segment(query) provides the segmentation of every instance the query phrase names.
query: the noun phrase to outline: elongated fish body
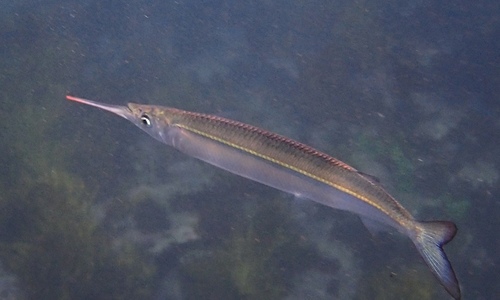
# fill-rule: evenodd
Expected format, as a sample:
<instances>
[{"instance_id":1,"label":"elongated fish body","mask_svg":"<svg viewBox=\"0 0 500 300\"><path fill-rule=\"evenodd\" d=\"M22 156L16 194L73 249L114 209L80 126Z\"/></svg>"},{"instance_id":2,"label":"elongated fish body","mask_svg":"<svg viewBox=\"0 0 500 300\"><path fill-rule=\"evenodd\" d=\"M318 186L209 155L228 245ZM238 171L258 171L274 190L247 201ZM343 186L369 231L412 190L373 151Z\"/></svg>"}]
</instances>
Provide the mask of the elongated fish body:
<instances>
[{"instance_id":1,"label":"elongated fish body","mask_svg":"<svg viewBox=\"0 0 500 300\"><path fill-rule=\"evenodd\" d=\"M452 240L457 230L454 223L446 221L421 222L414 219L409 212L390 195L374 180L350 166L330 156L304 144L274 133L243 123L212 115L191 112L165 107L130 103L126 106L109 105L67 95L67 99L97 107L114 113L130 121L156 139L189 155L236 174L289 193L315 201L324 205L354 213L365 219L389 225L410 238L433 273L453 298L460 299L460 289L456 276L441 246Z\"/></svg>"}]
</instances>

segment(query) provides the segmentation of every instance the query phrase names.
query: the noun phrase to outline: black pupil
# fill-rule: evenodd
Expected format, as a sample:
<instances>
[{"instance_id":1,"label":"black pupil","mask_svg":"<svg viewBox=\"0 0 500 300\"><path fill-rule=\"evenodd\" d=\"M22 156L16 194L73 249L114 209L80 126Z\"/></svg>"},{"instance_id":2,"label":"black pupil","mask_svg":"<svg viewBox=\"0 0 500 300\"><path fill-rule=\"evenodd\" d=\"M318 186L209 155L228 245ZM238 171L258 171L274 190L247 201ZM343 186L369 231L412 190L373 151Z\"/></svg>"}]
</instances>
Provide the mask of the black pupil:
<instances>
[{"instance_id":1,"label":"black pupil","mask_svg":"<svg viewBox=\"0 0 500 300\"><path fill-rule=\"evenodd\" d=\"M151 122L148 116L144 115L141 118L143 124L149 127L151 124Z\"/></svg>"}]
</instances>

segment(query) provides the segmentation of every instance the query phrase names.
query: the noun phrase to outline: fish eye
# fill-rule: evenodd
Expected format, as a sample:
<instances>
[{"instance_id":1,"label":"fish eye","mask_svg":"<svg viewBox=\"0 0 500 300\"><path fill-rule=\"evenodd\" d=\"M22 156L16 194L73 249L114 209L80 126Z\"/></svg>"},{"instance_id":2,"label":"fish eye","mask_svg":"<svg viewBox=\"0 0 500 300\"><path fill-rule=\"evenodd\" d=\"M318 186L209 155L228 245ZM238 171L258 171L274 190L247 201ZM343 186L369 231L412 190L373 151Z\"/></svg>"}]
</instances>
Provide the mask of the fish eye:
<instances>
[{"instance_id":1,"label":"fish eye","mask_svg":"<svg viewBox=\"0 0 500 300\"><path fill-rule=\"evenodd\" d=\"M149 116L145 114L143 114L140 119L143 125L145 125L147 127L151 127L151 121Z\"/></svg>"}]
</instances>

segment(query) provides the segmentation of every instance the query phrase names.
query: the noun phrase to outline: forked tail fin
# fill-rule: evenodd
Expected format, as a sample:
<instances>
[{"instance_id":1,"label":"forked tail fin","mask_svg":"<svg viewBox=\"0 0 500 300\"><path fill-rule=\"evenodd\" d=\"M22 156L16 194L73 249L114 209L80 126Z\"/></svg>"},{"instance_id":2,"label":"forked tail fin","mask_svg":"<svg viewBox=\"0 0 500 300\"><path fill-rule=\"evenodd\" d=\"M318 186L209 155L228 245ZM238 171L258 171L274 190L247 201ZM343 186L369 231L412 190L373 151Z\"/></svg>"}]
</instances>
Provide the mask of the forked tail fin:
<instances>
[{"instance_id":1,"label":"forked tail fin","mask_svg":"<svg viewBox=\"0 0 500 300\"><path fill-rule=\"evenodd\" d=\"M446 221L434 221L430 222L420 222L420 229L415 237L413 241L421 255L433 273L451 296L455 299L460 299L461 295L458 281L451 265L442 247L444 245L453 239L456 233L457 229L454 223Z\"/></svg>"}]
</instances>

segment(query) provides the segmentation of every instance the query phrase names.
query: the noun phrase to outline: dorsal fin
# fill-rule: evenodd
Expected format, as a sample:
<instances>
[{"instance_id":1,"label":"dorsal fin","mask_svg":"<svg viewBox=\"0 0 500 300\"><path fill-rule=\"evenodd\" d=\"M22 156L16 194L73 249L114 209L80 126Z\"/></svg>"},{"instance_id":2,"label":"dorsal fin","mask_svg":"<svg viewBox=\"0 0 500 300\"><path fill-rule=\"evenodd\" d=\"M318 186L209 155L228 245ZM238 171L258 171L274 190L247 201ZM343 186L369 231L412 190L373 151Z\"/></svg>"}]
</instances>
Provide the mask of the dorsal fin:
<instances>
[{"instance_id":1,"label":"dorsal fin","mask_svg":"<svg viewBox=\"0 0 500 300\"><path fill-rule=\"evenodd\" d=\"M377 177L376 176L364 173L365 172L358 171L358 175L359 174L365 178L366 179L374 183L380 184L380 179Z\"/></svg>"}]
</instances>

